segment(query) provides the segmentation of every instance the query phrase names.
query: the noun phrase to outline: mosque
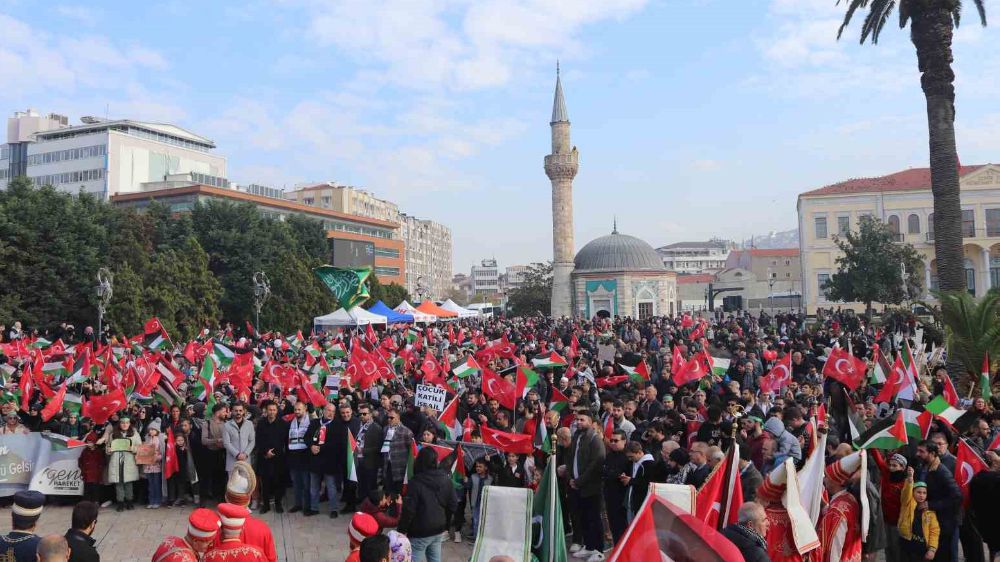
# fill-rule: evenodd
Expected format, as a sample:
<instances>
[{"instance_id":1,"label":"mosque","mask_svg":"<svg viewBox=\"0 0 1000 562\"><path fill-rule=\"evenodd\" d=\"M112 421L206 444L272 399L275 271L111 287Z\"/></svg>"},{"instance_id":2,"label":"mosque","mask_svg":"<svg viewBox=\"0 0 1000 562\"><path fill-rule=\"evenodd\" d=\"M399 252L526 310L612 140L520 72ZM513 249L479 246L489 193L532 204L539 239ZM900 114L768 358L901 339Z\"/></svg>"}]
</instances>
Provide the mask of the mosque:
<instances>
[{"instance_id":1,"label":"mosque","mask_svg":"<svg viewBox=\"0 0 1000 562\"><path fill-rule=\"evenodd\" d=\"M666 270L661 258L651 245L641 239L617 232L617 220L611 233L588 242L573 256L574 247L572 184L579 167L578 150L570 143L570 125L557 64L557 75L551 123L552 153L544 158L544 169L552 184L553 244L553 279L551 313L553 317L629 316L635 318L675 314L677 298L676 274Z\"/></svg>"}]
</instances>

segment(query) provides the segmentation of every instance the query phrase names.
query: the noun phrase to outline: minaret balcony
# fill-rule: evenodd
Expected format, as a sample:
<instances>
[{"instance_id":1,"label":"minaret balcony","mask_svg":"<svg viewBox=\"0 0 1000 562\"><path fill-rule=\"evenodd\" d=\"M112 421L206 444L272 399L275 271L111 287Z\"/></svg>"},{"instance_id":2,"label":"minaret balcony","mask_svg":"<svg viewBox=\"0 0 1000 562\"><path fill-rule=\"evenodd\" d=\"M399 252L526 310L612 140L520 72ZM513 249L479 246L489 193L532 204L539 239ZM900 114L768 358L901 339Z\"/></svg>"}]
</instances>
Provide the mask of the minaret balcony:
<instances>
[{"instance_id":1,"label":"minaret balcony","mask_svg":"<svg viewBox=\"0 0 1000 562\"><path fill-rule=\"evenodd\" d=\"M573 179L578 171L578 153L575 151L567 154L551 154L544 157L544 166L546 174L553 180L560 179Z\"/></svg>"}]
</instances>

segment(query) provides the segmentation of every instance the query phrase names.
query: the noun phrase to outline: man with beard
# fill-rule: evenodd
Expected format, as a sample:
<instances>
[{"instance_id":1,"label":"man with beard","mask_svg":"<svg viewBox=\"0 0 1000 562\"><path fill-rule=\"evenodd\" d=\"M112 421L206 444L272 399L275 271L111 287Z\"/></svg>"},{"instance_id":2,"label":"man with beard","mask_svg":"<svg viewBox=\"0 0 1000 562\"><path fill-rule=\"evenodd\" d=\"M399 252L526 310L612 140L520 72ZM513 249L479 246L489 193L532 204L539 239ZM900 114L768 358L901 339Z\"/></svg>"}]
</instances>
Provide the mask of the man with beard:
<instances>
[{"instance_id":1,"label":"man with beard","mask_svg":"<svg viewBox=\"0 0 1000 562\"><path fill-rule=\"evenodd\" d=\"M604 499L608 521L614 542L617 543L619 539L625 532L627 525L625 502L626 485L621 481L621 475L631 475L631 464L624 451L627 438L623 430L617 429L609 436L608 449L604 462L602 474Z\"/></svg>"},{"instance_id":2,"label":"man with beard","mask_svg":"<svg viewBox=\"0 0 1000 562\"><path fill-rule=\"evenodd\" d=\"M356 437L358 451L356 455L358 479L357 488L357 497L362 498L367 498L370 492L377 487L378 470L383 461L379 451L383 438L383 430L380 424L374 421L373 409L369 403L361 402L358 406L359 428Z\"/></svg>"},{"instance_id":3,"label":"man with beard","mask_svg":"<svg viewBox=\"0 0 1000 562\"><path fill-rule=\"evenodd\" d=\"M277 513L283 513L282 499L285 493L285 483L287 479L287 448L288 424L282 419L278 417L278 405L272 401L265 401L264 406L264 417L258 423L256 428L255 447L257 470L260 477L260 513L265 515L270 509L270 500L274 499L274 508Z\"/></svg>"},{"instance_id":4,"label":"man with beard","mask_svg":"<svg viewBox=\"0 0 1000 562\"><path fill-rule=\"evenodd\" d=\"M939 548L935 560L952 560L954 546L952 542L959 528L959 510L962 500L961 492L953 475L941 462L938 445L932 441L926 440L920 442L917 447L917 458L920 464L917 470L918 480L927 483L927 501L930 509L935 512L940 528Z\"/></svg>"}]
</instances>

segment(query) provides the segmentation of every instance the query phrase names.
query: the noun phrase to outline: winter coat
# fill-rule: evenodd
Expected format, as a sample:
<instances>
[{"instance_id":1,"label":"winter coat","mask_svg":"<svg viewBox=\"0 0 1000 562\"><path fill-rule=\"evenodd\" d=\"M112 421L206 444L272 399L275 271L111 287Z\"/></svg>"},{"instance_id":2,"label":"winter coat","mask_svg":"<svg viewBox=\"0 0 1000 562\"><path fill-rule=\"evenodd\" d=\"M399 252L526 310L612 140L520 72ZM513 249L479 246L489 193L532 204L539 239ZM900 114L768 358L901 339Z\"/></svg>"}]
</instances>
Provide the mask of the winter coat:
<instances>
[{"instance_id":1,"label":"winter coat","mask_svg":"<svg viewBox=\"0 0 1000 562\"><path fill-rule=\"evenodd\" d=\"M738 548L742 552L745 562L771 562L767 550L767 545L763 541L763 537L756 536L753 532L739 524L727 526L721 533Z\"/></svg>"},{"instance_id":2,"label":"winter coat","mask_svg":"<svg viewBox=\"0 0 1000 562\"><path fill-rule=\"evenodd\" d=\"M94 545L96 541L91 536L77 529L69 529L64 535L71 552L68 562L99 562L100 557Z\"/></svg>"},{"instance_id":3,"label":"winter coat","mask_svg":"<svg viewBox=\"0 0 1000 562\"><path fill-rule=\"evenodd\" d=\"M388 459L391 466L391 481L396 482L401 482L404 477L406 469L408 456L411 450L413 439L413 435L407 427L399 423L395 428L395 432L389 447ZM386 428L385 432L387 435L391 428Z\"/></svg>"},{"instance_id":4,"label":"winter coat","mask_svg":"<svg viewBox=\"0 0 1000 562\"><path fill-rule=\"evenodd\" d=\"M448 529L448 523L457 507L457 502L450 478L445 472L439 469L429 469L415 475L409 482L404 498L397 530L412 539L429 537L439 535Z\"/></svg>"},{"instance_id":5,"label":"winter coat","mask_svg":"<svg viewBox=\"0 0 1000 562\"><path fill-rule=\"evenodd\" d=\"M375 470L382 466L383 461L383 457L380 451L384 436L384 432L382 426L377 423L372 421L361 439L363 442L359 443L360 451L360 461L363 468L370 470Z\"/></svg>"},{"instance_id":6,"label":"winter coat","mask_svg":"<svg viewBox=\"0 0 1000 562\"><path fill-rule=\"evenodd\" d=\"M255 429L253 424L249 419L245 419L241 425L237 425L236 420L228 420L224 426L222 434L223 444L226 451L226 472L230 471L237 460L237 455L241 453L245 455L248 463L252 457L255 445Z\"/></svg>"},{"instance_id":7,"label":"winter coat","mask_svg":"<svg viewBox=\"0 0 1000 562\"><path fill-rule=\"evenodd\" d=\"M112 484L133 482L139 480L139 471L138 466L135 461L135 453L131 451L123 451L111 452L111 444L114 438L113 437L106 442L106 451L108 454L108 482ZM122 437L131 441L131 447L134 450L142 444L138 431L134 431L130 437Z\"/></svg>"},{"instance_id":8,"label":"winter coat","mask_svg":"<svg viewBox=\"0 0 1000 562\"><path fill-rule=\"evenodd\" d=\"M784 459L790 457L797 461L802 459L801 448L797 438L786 430L782 420L775 417L771 417L764 423L764 430L774 436L776 443L776 449L774 455L774 465L777 466L784 463Z\"/></svg>"},{"instance_id":9,"label":"winter coat","mask_svg":"<svg viewBox=\"0 0 1000 562\"><path fill-rule=\"evenodd\" d=\"M650 478L655 463L652 456L648 453L643 455L638 462L633 463L628 474L631 478L626 491L626 506L632 514L637 513L647 494Z\"/></svg>"},{"instance_id":10,"label":"winter coat","mask_svg":"<svg viewBox=\"0 0 1000 562\"><path fill-rule=\"evenodd\" d=\"M104 470L107 465L105 449L103 446L95 446L101 435L96 431L91 431L82 439L89 445L95 445L93 449L89 447L83 449L79 458L78 463L82 474L83 482L90 484L98 484L102 483Z\"/></svg>"},{"instance_id":11,"label":"winter coat","mask_svg":"<svg viewBox=\"0 0 1000 562\"><path fill-rule=\"evenodd\" d=\"M755 501L757 489L763 482L763 477L759 470L750 462L746 468L742 470L740 475L743 498L745 502L751 501Z\"/></svg>"},{"instance_id":12,"label":"winter coat","mask_svg":"<svg viewBox=\"0 0 1000 562\"><path fill-rule=\"evenodd\" d=\"M915 515L917 511L917 503L913 496L913 484L910 480L904 484L901 493L901 501L900 516L898 522L899 537L904 540L913 540L913 524ZM941 529L935 512L931 509L924 509L921 516L921 527L924 541L928 549L938 549Z\"/></svg>"},{"instance_id":13,"label":"winter coat","mask_svg":"<svg viewBox=\"0 0 1000 562\"><path fill-rule=\"evenodd\" d=\"M567 471L570 479L576 480L576 487L582 497L591 497L601 493L601 470L604 464L605 452L604 444L594 431L592 429L584 431L579 430L574 434L566 460ZM576 463L576 472L574 472L574 459Z\"/></svg>"},{"instance_id":14,"label":"winter coat","mask_svg":"<svg viewBox=\"0 0 1000 562\"><path fill-rule=\"evenodd\" d=\"M267 482L284 482L287 478L287 457L288 423L279 417L270 423L265 417L259 420L256 428L255 439L255 451L257 476ZM265 457L268 451L273 451L274 456L270 458Z\"/></svg>"}]
</instances>

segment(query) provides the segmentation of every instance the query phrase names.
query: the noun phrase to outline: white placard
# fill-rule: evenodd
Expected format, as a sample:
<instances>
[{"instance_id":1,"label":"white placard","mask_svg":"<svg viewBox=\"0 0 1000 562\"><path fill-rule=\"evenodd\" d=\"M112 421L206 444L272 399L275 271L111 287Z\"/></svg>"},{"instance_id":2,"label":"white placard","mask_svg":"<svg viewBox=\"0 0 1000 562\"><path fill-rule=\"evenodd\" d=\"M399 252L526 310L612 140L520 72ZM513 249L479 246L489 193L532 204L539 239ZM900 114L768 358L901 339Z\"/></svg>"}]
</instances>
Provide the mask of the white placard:
<instances>
[{"instance_id":1,"label":"white placard","mask_svg":"<svg viewBox=\"0 0 1000 562\"><path fill-rule=\"evenodd\" d=\"M437 411L443 411L447 396L446 390L442 388L434 386L417 384L414 404L418 407L428 406Z\"/></svg>"}]
</instances>

